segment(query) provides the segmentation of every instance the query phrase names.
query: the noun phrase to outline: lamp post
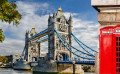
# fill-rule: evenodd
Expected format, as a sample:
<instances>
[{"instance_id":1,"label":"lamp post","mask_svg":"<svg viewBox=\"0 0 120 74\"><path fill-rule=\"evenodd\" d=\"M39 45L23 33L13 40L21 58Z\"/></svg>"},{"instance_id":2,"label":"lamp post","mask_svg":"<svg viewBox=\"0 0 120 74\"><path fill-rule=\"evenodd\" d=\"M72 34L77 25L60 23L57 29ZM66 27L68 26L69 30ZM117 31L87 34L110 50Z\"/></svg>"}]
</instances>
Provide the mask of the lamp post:
<instances>
[{"instance_id":1,"label":"lamp post","mask_svg":"<svg viewBox=\"0 0 120 74\"><path fill-rule=\"evenodd\" d=\"M73 74L75 74L75 61L73 61Z\"/></svg>"}]
</instances>

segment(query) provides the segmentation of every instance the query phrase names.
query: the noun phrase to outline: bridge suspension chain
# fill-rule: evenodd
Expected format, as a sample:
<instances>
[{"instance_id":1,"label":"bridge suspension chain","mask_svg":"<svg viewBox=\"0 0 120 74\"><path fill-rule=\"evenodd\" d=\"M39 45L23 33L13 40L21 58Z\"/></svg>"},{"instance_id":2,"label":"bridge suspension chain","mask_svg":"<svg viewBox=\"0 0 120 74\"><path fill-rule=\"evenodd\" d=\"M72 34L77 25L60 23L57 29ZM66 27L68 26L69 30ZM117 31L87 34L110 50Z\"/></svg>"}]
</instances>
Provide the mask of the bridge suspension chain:
<instances>
[{"instance_id":1,"label":"bridge suspension chain","mask_svg":"<svg viewBox=\"0 0 120 74\"><path fill-rule=\"evenodd\" d=\"M22 58L24 54L26 47L27 46L25 46L22 52L21 57Z\"/></svg>"},{"instance_id":2,"label":"bridge suspension chain","mask_svg":"<svg viewBox=\"0 0 120 74\"><path fill-rule=\"evenodd\" d=\"M95 58L89 58L83 57L71 51L71 49L64 43L66 43L71 47L80 52L83 54L85 54L89 56L94 57L94 56L81 51L72 46L63 39L55 29L55 31L59 39L66 48L73 54L80 58L90 60L95 60Z\"/></svg>"},{"instance_id":3,"label":"bridge suspension chain","mask_svg":"<svg viewBox=\"0 0 120 74\"><path fill-rule=\"evenodd\" d=\"M79 43L75 37L73 37L76 42L78 43L81 48L89 54L93 55L94 57L94 55L87 50Z\"/></svg>"},{"instance_id":4,"label":"bridge suspension chain","mask_svg":"<svg viewBox=\"0 0 120 74\"><path fill-rule=\"evenodd\" d=\"M68 44L66 45L68 45L79 52L80 52L89 56L94 57L96 56L89 54L88 54L80 50L79 50L71 45L67 42L66 42L64 38L63 40L63 36L62 38L56 30L55 29L56 34L66 43Z\"/></svg>"},{"instance_id":5,"label":"bridge suspension chain","mask_svg":"<svg viewBox=\"0 0 120 74\"><path fill-rule=\"evenodd\" d=\"M73 33L71 33L74 39L75 37L77 43L78 42L82 43L82 45L83 45L94 52L98 53L99 52L89 47L78 39Z\"/></svg>"}]
</instances>

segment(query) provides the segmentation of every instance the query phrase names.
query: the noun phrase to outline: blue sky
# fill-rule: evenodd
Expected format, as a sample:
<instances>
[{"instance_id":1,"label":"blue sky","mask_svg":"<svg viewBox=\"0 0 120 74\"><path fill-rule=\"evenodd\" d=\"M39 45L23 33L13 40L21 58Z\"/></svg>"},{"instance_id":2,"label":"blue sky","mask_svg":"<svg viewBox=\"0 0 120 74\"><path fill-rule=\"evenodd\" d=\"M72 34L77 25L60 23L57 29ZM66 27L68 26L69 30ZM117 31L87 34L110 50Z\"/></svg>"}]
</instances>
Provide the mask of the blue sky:
<instances>
[{"instance_id":1,"label":"blue sky","mask_svg":"<svg viewBox=\"0 0 120 74\"><path fill-rule=\"evenodd\" d=\"M5 23L0 21L1 24L0 27L1 28L3 29L5 37L6 37L5 41L2 43L0 43L0 55L18 54L21 53L24 47L24 43L25 35L26 30L31 30L32 27L35 26L38 33L43 30L47 28L48 20L48 16L50 12L52 16L52 14L55 8L56 14L58 9L61 5L61 7L63 10L63 12L67 19L69 18L70 14L71 13L72 13L73 23L73 33L81 40L86 44L93 48L93 49L98 50L98 45L97 47L98 39L98 29L99 23L97 21L97 12L91 5L91 0L16 0L16 4L18 5L18 11L22 14L22 18L20 22L20 25L16 27L11 24ZM46 43L42 44L45 49L47 49L47 48L45 44ZM73 45L79 48L74 42L74 39L73 41ZM8 0L10 1L12 0Z\"/></svg>"},{"instance_id":2,"label":"blue sky","mask_svg":"<svg viewBox=\"0 0 120 74\"><path fill-rule=\"evenodd\" d=\"M93 20L97 22L97 18L96 20L97 16L97 12L91 5L91 0L8 0L11 1L17 1L30 2L45 3L51 4L50 5L49 9L51 10L55 10L53 9L57 10L59 8L57 7L61 7L65 12L77 13L80 13L81 15L85 15L81 17L82 19Z\"/></svg>"}]
</instances>

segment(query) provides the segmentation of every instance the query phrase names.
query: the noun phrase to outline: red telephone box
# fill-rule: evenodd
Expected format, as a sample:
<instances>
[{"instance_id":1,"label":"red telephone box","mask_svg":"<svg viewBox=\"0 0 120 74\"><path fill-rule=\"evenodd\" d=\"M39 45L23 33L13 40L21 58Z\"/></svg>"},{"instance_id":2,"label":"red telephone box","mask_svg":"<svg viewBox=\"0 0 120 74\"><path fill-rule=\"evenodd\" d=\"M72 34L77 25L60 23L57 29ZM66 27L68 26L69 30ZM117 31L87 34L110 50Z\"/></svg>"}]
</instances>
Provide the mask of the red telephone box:
<instances>
[{"instance_id":1,"label":"red telephone box","mask_svg":"<svg viewBox=\"0 0 120 74\"><path fill-rule=\"evenodd\" d=\"M100 74L120 74L120 25L117 26L113 27L114 26L105 27L101 29L100 30L99 40L100 46L100 55L99 53L100 57L99 60L100 58Z\"/></svg>"}]
</instances>

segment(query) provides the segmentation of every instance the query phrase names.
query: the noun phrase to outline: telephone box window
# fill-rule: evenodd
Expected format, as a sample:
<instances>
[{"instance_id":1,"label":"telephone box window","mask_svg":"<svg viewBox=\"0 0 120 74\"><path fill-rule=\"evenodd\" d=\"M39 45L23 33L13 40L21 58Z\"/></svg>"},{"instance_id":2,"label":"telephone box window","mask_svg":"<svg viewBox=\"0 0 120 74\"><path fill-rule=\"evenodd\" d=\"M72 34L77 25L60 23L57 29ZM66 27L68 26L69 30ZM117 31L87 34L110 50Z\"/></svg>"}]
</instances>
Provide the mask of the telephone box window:
<instances>
[{"instance_id":1,"label":"telephone box window","mask_svg":"<svg viewBox=\"0 0 120 74\"><path fill-rule=\"evenodd\" d=\"M120 73L120 37L116 37L116 73L120 74L118 73Z\"/></svg>"},{"instance_id":2,"label":"telephone box window","mask_svg":"<svg viewBox=\"0 0 120 74\"><path fill-rule=\"evenodd\" d=\"M116 37L116 41L118 41L118 37Z\"/></svg>"},{"instance_id":3,"label":"telephone box window","mask_svg":"<svg viewBox=\"0 0 120 74\"><path fill-rule=\"evenodd\" d=\"M119 40L120 42L120 38L119 36Z\"/></svg>"},{"instance_id":4,"label":"telephone box window","mask_svg":"<svg viewBox=\"0 0 120 74\"><path fill-rule=\"evenodd\" d=\"M118 58L116 60L118 63Z\"/></svg>"},{"instance_id":5,"label":"telephone box window","mask_svg":"<svg viewBox=\"0 0 120 74\"><path fill-rule=\"evenodd\" d=\"M116 63L116 67L118 67L118 63Z\"/></svg>"},{"instance_id":6,"label":"telephone box window","mask_svg":"<svg viewBox=\"0 0 120 74\"><path fill-rule=\"evenodd\" d=\"M119 47L116 47L116 51L119 51L118 48Z\"/></svg>"},{"instance_id":7,"label":"telephone box window","mask_svg":"<svg viewBox=\"0 0 120 74\"><path fill-rule=\"evenodd\" d=\"M118 57L118 53L116 53L117 58Z\"/></svg>"},{"instance_id":8,"label":"telephone box window","mask_svg":"<svg viewBox=\"0 0 120 74\"><path fill-rule=\"evenodd\" d=\"M116 46L118 46L118 42L116 42Z\"/></svg>"}]
</instances>

